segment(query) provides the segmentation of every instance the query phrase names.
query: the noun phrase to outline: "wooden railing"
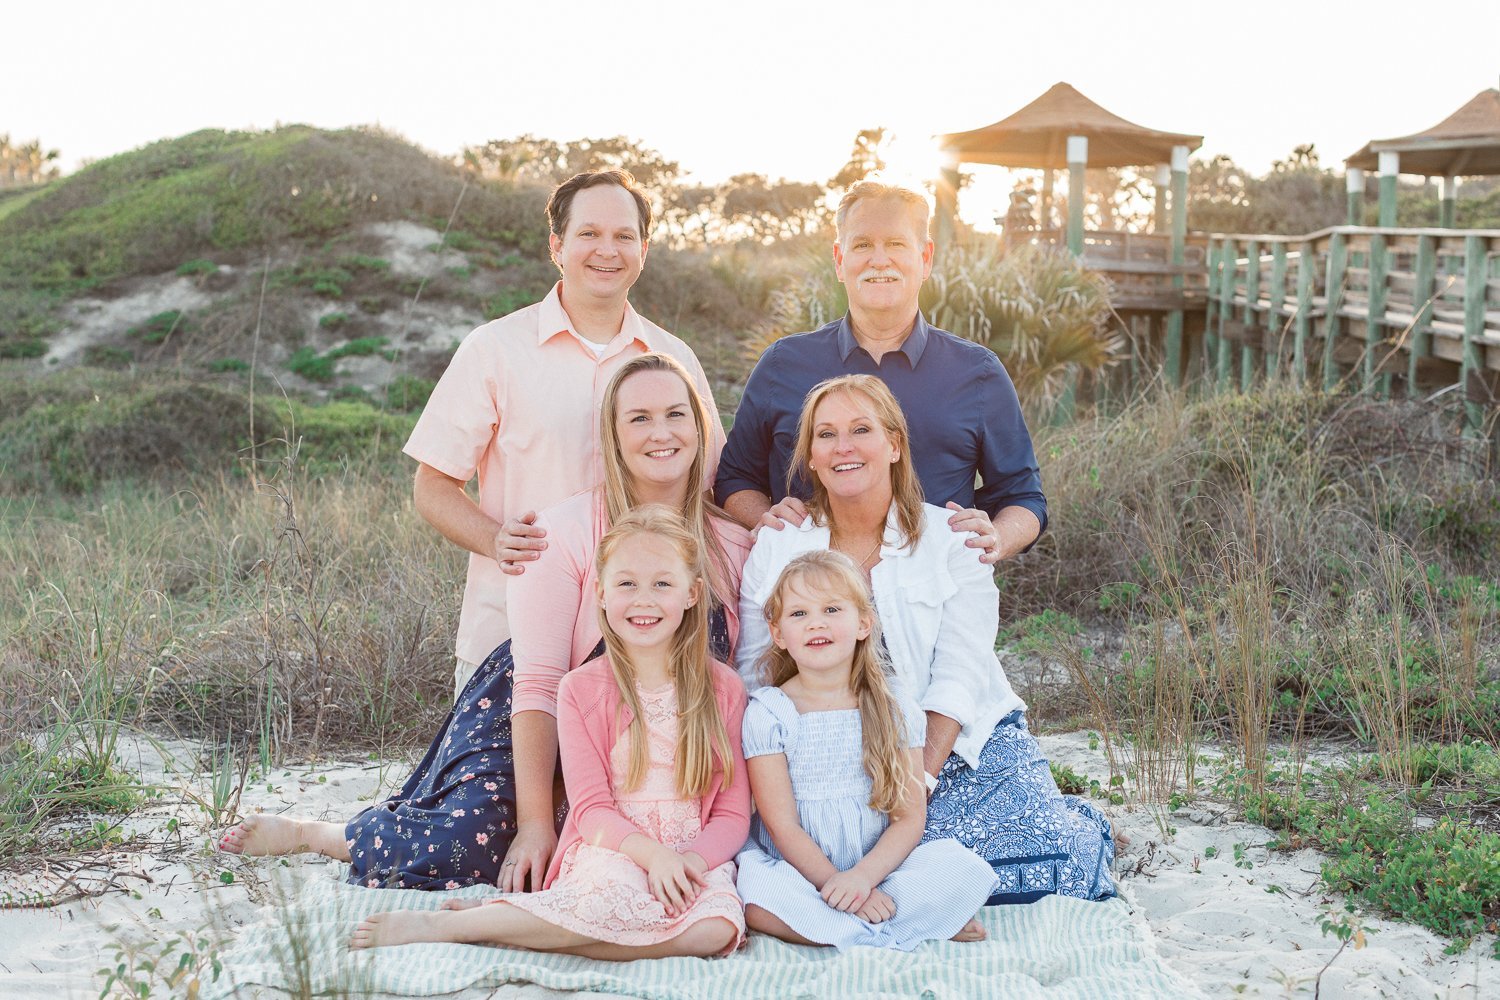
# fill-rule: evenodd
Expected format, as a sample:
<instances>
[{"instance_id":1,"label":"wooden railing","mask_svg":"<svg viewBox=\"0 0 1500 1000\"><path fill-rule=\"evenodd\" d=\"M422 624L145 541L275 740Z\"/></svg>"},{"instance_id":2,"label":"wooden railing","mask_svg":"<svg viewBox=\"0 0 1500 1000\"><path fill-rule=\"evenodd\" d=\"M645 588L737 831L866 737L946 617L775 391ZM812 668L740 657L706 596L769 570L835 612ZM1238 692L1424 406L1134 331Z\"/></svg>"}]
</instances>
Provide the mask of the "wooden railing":
<instances>
[{"instance_id":1,"label":"wooden railing","mask_svg":"<svg viewBox=\"0 0 1500 1000\"><path fill-rule=\"evenodd\" d=\"M1216 233L1208 239L1206 324L1203 356L1208 374L1222 385L1236 382L1247 389L1259 378L1281 374L1296 380L1317 379L1329 388L1347 380L1375 394L1388 394L1399 385L1413 391L1455 384L1463 387L1467 426L1477 431L1496 402L1500 368L1500 230L1465 230L1338 227L1300 237Z\"/></svg>"},{"instance_id":2,"label":"wooden railing","mask_svg":"<svg viewBox=\"0 0 1500 1000\"><path fill-rule=\"evenodd\" d=\"M1103 273L1112 283L1111 304L1117 312L1148 310L1159 311L1202 309L1207 289L1206 261L1209 239L1204 234L1189 234L1184 245L1183 265L1172 264L1171 241L1169 235L1085 230L1081 261L1087 268ZM1065 234L1060 230L1046 230L1033 234L1032 241L1046 245L1065 246ZM1173 282L1173 276L1181 276L1180 288Z\"/></svg>"}]
</instances>

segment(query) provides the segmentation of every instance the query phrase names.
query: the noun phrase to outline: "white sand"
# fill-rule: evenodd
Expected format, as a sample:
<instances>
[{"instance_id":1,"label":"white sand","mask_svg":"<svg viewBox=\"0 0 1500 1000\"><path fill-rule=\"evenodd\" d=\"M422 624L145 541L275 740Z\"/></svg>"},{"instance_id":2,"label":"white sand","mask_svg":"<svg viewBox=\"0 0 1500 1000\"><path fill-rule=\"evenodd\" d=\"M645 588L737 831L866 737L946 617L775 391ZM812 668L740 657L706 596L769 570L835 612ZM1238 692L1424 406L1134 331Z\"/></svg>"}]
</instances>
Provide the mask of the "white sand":
<instances>
[{"instance_id":1,"label":"white sand","mask_svg":"<svg viewBox=\"0 0 1500 1000\"><path fill-rule=\"evenodd\" d=\"M98 998L103 982L96 970L117 965L123 941L147 942L145 958L175 936L198 934L209 952L257 917L258 908L294 892L297 880L328 875L328 862L235 858L213 853L205 808L209 782L194 766L195 747L133 744L125 763L168 790L161 800L124 825L140 838L134 846L84 860L69 859L23 876L5 875L4 892L100 893L51 908L0 909L0 998ZM1198 802L1162 819L1177 831L1166 839L1152 810L1142 806L1109 808L1110 817L1133 840L1117 867L1123 890L1151 926L1161 958L1211 996L1312 996L1314 979L1339 946L1318 929L1323 912L1343 902L1320 890L1315 852L1273 853L1263 847L1272 835L1262 827L1225 821L1226 807ZM1443 955L1444 941L1415 926L1367 917L1366 948L1347 948L1322 978L1323 997L1466 998L1500 995L1500 963L1489 958L1490 940L1479 940L1462 956ZM405 776L407 764L342 761L284 768L244 789L243 808L341 820ZM1041 737L1051 759L1104 782L1109 774L1102 750L1089 751L1086 733ZM531 985L461 995L523 998L564 996ZM186 989L167 990L158 984L153 996L186 995ZM1242 845L1245 868L1236 864L1234 845Z\"/></svg>"}]
</instances>

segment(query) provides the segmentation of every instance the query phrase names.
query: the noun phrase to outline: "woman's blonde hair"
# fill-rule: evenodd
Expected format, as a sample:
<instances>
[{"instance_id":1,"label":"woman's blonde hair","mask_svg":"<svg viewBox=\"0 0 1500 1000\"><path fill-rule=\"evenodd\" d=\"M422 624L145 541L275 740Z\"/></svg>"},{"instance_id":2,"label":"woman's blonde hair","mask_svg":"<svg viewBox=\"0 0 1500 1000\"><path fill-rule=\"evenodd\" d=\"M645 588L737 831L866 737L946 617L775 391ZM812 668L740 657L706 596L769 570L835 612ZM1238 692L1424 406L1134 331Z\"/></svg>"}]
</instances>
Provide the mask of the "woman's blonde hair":
<instances>
[{"instance_id":1,"label":"woman's blonde hair","mask_svg":"<svg viewBox=\"0 0 1500 1000\"><path fill-rule=\"evenodd\" d=\"M728 559L708 519L715 517L730 521L728 515L706 498L704 487L711 429L709 411L685 368L674 358L665 354L653 352L635 356L624 363L614 374L605 388L600 411L600 438L604 469L603 491L607 522L612 525L640 502L632 479L626 466L617 427L619 394L622 384L634 375L646 371L667 372L682 380L699 439L681 502L681 513L700 550L706 554L710 595L714 603L731 606L737 602Z\"/></svg>"},{"instance_id":2,"label":"woman's blonde hair","mask_svg":"<svg viewBox=\"0 0 1500 1000\"><path fill-rule=\"evenodd\" d=\"M910 774L907 759L906 725L900 705L893 696L882 649L880 623L866 579L850 558L833 550L818 550L795 556L781 572L763 609L768 623L778 622L791 587L799 585L803 593L836 596L847 601L857 615L871 623L869 636L856 640L850 679L851 690L856 696L861 717L864 767L872 782L870 808L887 813L896 812L905 801ZM771 643L764 660L770 684L779 687L796 675L799 669L789 651Z\"/></svg>"},{"instance_id":3,"label":"woman's blonde hair","mask_svg":"<svg viewBox=\"0 0 1500 1000\"><path fill-rule=\"evenodd\" d=\"M898 452L898 458L890 467L892 492L903 548L914 548L920 538L923 519L923 491L913 468L908 425L900 405L884 382L873 375L852 374L826 380L817 384L806 396L799 419L793 459L788 471L786 489L790 494L794 477L798 472L809 482L812 492L808 507L818 524L836 528L826 488L811 466L815 411L825 399L837 393L857 395L868 401L878 422Z\"/></svg>"},{"instance_id":4,"label":"woman's blonde hair","mask_svg":"<svg viewBox=\"0 0 1500 1000\"><path fill-rule=\"evenodd\" d=\"M722 788L728 789L733 776L733 756L726 728L718 708L708 644L709 602L705 595L686 610L671 643L669 665L677 700L678 734L675 773L678 790L683 796L698 797L709 792L716 758L723 771ZM636 671L628 649L605 615L602 597L608 568L620 545L629 538L652 534L670 543L681 558L690 579L701 586L704 580L703 555L696 536L679 514L662 504L647 504L621 515L599 542L595 561L600 598L599 623L621 700L621 709L629 709L630 762L624 784L625 790L637 789L644 780L648 765L647 732L635 686Z\"/></svg>"}]
</instances>

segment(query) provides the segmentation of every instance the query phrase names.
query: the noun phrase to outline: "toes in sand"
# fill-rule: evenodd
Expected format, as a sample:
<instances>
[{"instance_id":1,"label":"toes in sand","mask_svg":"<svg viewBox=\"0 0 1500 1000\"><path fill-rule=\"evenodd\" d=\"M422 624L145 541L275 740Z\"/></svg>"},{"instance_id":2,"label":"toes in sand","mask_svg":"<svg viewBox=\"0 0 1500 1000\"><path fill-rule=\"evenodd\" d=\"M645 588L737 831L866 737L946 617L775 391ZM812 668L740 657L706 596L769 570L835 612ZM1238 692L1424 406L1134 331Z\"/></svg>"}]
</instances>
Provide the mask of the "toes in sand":
<instances>
[{"instance_id":1,"label":"toes in sand","mask_svg":"<svg viewBox=\"0 0 1500 1000\"><path fill-rule=\"evenodd\" d=\"M442 940L438 933L433 913L421 911L390 911L372 915L358 924L350 940L350 948L354 950Z\"/></svg>"},{"instance_id":2,"label":"toes in sand","mask_svg":"<svg viewBox=\"0 0 1500 1000\"><path fill-rule=\"evenodd\" d=\"M251 856L276 856L303 852L309 849L303 841L300 824L295 820L285 817L257 813L248 816L224 833L219 842L219 850L227 853Z\"/></svg>"}]
</instances>

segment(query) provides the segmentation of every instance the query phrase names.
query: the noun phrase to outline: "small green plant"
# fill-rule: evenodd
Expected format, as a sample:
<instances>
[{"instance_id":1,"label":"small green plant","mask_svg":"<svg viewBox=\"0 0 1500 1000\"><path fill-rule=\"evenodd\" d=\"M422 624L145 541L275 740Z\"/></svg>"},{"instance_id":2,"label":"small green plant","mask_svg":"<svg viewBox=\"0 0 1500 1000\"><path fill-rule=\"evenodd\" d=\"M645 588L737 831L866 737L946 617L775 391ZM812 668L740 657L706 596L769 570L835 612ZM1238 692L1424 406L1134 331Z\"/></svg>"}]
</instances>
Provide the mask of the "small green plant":
<instances>
[{"instance_id":1,"label":"small green plant","mask_svg":"<svg viewBox=\"0 0 1500 1000\"><path fill-rule=\"evenodd\" d=\"M1049 763L1052 776L1058 788L1063 794L1078 795L1087 794L1090 790L1089 780L1068 766Z\"/></svg>"},{"instance_id":2,"label":"small green plant","mask_svg":"<svg viewBox=\"0 0 1500 1000\"><path fill-rule=\"evenodd\" d=\"M387 343L387 337L365 337L352 340L321 355L313 348L305 346L296 350L288 361L288 369L310 381L329 382L334 378L336 362L341 358L352 356L367 356L379 354Z\"/></svg>"},{"instance_id":3,"label":"small green plant","mask_svg":"<svg viewBox=\"0 0 1500 1000\"><path fill-rule=\"evenodd\" d=\"M134 362L134 354L130 349L113 345L94 344L86 348L83 357L85 363L94 366L104 368L123 368Z\"/></svg>"},{"instance_id":4,"label":"small green plant","mask_svg":"<svg viewBox=\"0 0 1500 1000\"><path fill-rule=\"evenodd\" d=\"M1362 917L1351 904L1346 904L1344 913L1340 913L1332 908L1325 911L1319 923L1322 934L1326 937L1331 934L1340 941L1340 946L1318 972L1314 983L1316 1000L1320 997L1321 978L1349 945L1353 944L1355 950L1361 950L1366 944L1365 935L1376 931L1364 929Z\"/></svg>"},{"instance_id":5,"label":"small green plant","mask_svg":"<svg viewBox=\"0 0 1500 1000\"><path fill-rule=\"evenodd\" d=\"M354 254L340 258L339 263L341 267L351 270L365 270L379 273L388 271L392 263L387 259L360 254Z\"/></svg>"},{"instance_id":6,"label":"small green plant","mask_svg":"<svg viewBox=\"0 0 1500 1000\"><path fill-rule=\"evenodd\" d=\"M211 362L208 367L209 371L216 373L233 372L247 372L251 369L249 363L239 358L221 358Z\"/></svg>"},{"instance_id":7,"label":"small green plant","mask_svg":"<svg viewBox=\"0 0 1500 1000\"><path fill-rule=\"evenodd\" d=\"M350 318L348 314L343 312L334 312L323 315L319 318L318 323L319 327L324 329L335 330L346 324Z\"/></svg>"},{"instance_id":8,"label":"small green plant","mask_svg":"<svg viewBox=\"0 0 1500 1000\"><path fill-rule=\"evenodd\" d=\"M138 338L149 344L159 344L165 341L176 332L187 329L186 315L179 310L169 310L154 315L144 322L127 330L128 335Z\"/></svg>"},{"instance_id":9,"label":"small green plant","mask_svg":"<svg viewBox=\"0 0 1500 1000\"><path fill-rule=\"evenodd\" d=\"M43 357L47 352L47 346L45 341L39 337L16 337L0 339L0 359L29 359Z\"/></svg>"},{"instance_id":10,"label":"small green plant","mask_svg":"<svg viewBox=\"0 0 1500 1000\"><path fill-rule=\"evenodd\" d=\"M435 387L434 381L405 373L396 376L385 388L386 407L391 410L402 412L411 412L423 408Z\"/></svg>"},{"instance_id":11,"label":"small green plant","mask_svg":"<svg viewBox=\"0 0 1500 1000\"><path fill-rule=\"evenodd\" d=\"M114 966L98 969L96 975L102 982L100 1000L116 997L137 1000L154 997L197 997L205 984L217 981L224 969L216 951L225 943L203 932L189 931L160 941L146 940L114 943L110 946L116 960Z\"/></svg>"},{"instance_id":12,"label":"small green plant","mask_svg":"<svg viewBox=\"0 0 1500 1000\"><path fill-rule=\"evenodd\" d=\"M197 258L183 263L176 268L176 275L184 276L208 275L217 273L219 269L218 265L213 261L205 258Z\"/></svg>"}]
</instances>

